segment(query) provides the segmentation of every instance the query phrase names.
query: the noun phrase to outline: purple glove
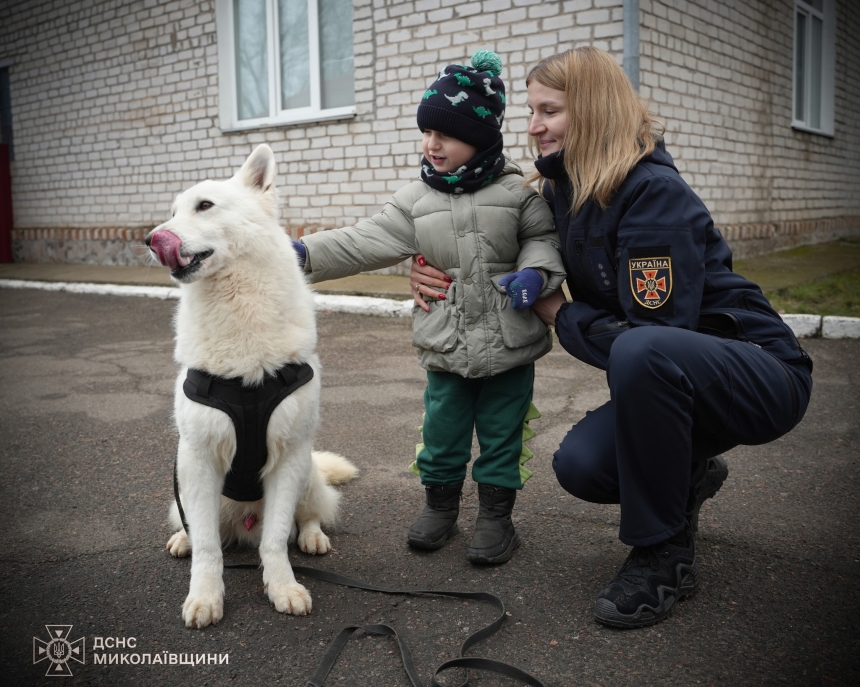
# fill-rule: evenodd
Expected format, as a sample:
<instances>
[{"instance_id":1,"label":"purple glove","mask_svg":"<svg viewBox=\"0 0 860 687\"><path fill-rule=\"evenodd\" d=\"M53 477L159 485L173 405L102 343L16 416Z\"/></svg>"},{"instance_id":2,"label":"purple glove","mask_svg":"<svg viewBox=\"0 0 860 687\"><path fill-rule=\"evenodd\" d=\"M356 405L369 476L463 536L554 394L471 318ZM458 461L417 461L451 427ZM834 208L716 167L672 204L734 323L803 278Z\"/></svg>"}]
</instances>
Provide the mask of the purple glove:
<instances>
[{"instance_id":1,"label":"purple glove","mask_svg":"<svg viewBox=\"0 0 860 687\"><path fill-rule=\"evenodd\" d=\"M307 250L305 246L300 242L293 240L292 242L294 250L295 250L298 258L299 265L302 269L305 267L307 256Z\"/></svg>"},{"instance_id":2,"label":"purple glove","mask_svg":"<svg viewBox=\"0 0 860 687\"><path fill-rule=\"evenodd\" d=\"M507 275L498 280L498 284L505 288L512 302L513 309L521 309L530 307L538 298L543 286L543 278L537 270L532 268L527 268L521 271Z\"/></svg>"}]
</instances>

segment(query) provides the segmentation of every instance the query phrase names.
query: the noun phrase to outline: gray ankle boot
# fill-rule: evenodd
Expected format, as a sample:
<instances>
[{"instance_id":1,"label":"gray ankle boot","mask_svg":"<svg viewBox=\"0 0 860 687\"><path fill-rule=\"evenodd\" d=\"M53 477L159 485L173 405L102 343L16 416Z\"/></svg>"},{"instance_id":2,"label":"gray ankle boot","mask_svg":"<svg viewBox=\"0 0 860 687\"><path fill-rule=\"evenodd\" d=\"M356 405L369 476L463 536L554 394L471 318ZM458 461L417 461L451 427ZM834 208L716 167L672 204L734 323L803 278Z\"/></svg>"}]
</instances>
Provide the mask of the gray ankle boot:
<instances>
[{"instance_id":1,"label":"gray ankle boot","mask_svg":"<svg viewBox=\"0 0 860 687\"><path fill-rule=\"evenodd\" d=\"M433 550L440 548L456 530L456 522L459 512L459 505L463 483L455 485L425 485L425 494L426 504L422 513L410 529L408 536L408 544L415 548Z\"/></svg>"},{"instance_id":2,"label":"gray ankle boot","mask_svg":"<svg viewBox=\"0 0 860 687\"><path fill-rule=\"evenodd\" d=\"M506 562L511 557L513 552L520 544L520 540L511 521L511 514L516 498L516 490L479 484L479 512L473 537L467 555L471 562L481 564L494 564Z\"/></svg>"}]
</instances>

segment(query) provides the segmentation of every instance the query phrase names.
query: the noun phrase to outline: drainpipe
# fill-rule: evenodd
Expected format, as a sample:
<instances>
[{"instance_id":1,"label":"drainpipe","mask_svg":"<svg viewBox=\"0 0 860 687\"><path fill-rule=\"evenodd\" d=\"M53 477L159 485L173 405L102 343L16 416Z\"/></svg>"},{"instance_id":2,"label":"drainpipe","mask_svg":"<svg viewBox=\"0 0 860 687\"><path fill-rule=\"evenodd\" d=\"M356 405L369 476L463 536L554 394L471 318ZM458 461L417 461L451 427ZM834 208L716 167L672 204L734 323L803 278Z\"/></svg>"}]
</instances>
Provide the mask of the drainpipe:
<instances>
[{"instance_id":1,"label":"drainpipe","mask_svg":"<svg viewBox=\"0 0 860 687\"><path fill-rule=\"evenodd\" d=\"M639 92L639 70L640 52L639 35L640 23L639 0L622 0L623 8L623 68L635 90Z\"/></svg>"}]
</instances>

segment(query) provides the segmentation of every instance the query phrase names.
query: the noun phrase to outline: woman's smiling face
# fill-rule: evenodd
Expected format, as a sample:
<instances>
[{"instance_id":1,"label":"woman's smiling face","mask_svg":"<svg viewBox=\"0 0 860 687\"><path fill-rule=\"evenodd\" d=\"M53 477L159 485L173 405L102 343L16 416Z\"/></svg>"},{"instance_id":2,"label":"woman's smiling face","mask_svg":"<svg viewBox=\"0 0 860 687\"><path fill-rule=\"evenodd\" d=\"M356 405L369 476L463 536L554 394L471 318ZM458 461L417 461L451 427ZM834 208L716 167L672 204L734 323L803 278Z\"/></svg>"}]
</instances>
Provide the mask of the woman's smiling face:
<instances>
[{"instance_id":1,"label":"woman's smiling face","mask_svg":"<svg viewBox=\"0 0 860 687\"><path fill-rule=\"evenodd\" d=\"M528 106L531 111L528 132L538 143L543 157L561 150L567 133L568 121L565 92L547 87L534 79L528 86Z\"/></svg>"}]
</instances>

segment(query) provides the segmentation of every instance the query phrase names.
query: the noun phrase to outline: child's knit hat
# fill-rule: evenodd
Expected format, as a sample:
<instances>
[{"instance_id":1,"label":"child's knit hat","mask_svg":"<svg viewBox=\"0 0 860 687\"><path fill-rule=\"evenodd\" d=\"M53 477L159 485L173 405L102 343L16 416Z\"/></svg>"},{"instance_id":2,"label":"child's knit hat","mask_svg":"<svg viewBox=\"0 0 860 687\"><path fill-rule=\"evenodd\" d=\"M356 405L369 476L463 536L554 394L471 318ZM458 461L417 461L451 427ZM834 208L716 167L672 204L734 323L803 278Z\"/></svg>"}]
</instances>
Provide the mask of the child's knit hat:
<instances>
[{"instance_id":1,"label":"child's knit hat","mask_svg":"<svg viewBox=\"0 0 860 687\"><path fill-rule=\"evenodd\" d=\"M476 147L480 151L488 149L500 140L506 102L503 83L500 77L502 66L501 58L495 52L482 50L475 53L471 59L472 67L456 64L445 67L426 91L418 108L417 121L420 130L431 129L458 139Z\"/></svg>"}]
</instances>

